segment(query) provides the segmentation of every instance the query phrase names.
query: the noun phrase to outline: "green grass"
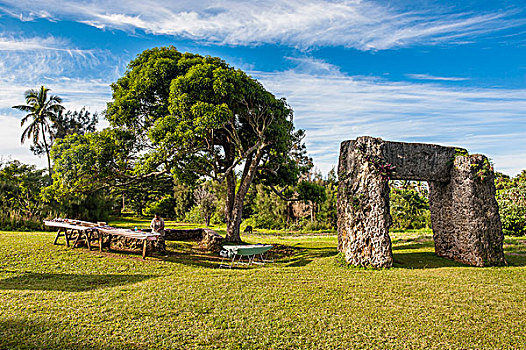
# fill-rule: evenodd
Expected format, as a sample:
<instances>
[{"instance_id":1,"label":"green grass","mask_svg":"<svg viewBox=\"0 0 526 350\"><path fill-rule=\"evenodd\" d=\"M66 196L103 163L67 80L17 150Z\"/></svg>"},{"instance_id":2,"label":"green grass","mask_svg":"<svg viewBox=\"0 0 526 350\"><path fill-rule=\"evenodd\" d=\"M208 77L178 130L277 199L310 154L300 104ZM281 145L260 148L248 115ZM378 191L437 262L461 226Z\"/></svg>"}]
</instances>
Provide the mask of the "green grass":
<instances>
[{"instance_id":1,"label":"green grass","mask_svg":"<svg viewBox=\"0 0 526 350\"><path fill-rule=\"evenodd\" d=\"M395 267L388 270L365 269L342 266L336 250L337 236L301 235L292 237L255 235L244 237L246 241L280 244L274 255L276 263L252 268L217 269L217 256L201 253L192 242L168 242L169 255L140 260L140 253L103 252L66 248L64 244L52 246L54 234L37 232L0 232L0 349L32 348L41 349L98 349L102 348L133 349L354 349L420 348L443 349L522 349L526 343L526 237L506 238L505 249L509 266L485 268L469 267L434 256L431 233L422 231L392 233Z\"/></svg>"}]
</instances>

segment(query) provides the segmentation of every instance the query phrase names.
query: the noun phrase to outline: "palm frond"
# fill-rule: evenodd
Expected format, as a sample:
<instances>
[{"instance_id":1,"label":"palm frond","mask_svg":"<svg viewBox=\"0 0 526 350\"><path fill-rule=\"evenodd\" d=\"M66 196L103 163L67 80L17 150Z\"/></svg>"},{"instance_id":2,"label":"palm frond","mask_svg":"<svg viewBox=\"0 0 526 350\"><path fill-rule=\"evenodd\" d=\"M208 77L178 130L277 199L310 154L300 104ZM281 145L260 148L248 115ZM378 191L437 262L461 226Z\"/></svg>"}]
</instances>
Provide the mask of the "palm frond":
<instances>
[{"instance_id":1,"label":"palm frond","mask_svg":"<svg viewBox=\"0 0 526 350\"><path fill-rule=\"evenodd\" d=\"M51 95L49 99L49 100L59 104L63 102L63 99L60 97L56 95Z\"/></svg>"},{"instance_id":2,"label":"palm frond","mask_svg":"<svg viewBox=\"0 0 526 350\"><path fill-rule=\"evenodd\" d=\"M30 113L28 114L21 119L21 126L23 126L27 120L31 117L35 118L35 114L34 113Z\"/></svg>"},{"instance_id":3,"label":"palm frond","mask_svg":"<svg viewBox=\"0 0 526 350\"><path fill-rule=\"evenodd\" d=\"M28 105L18 105L11 108L16 109L26 112L31 112L33 111L33 107Z\"/></svg>"}]
</instances>

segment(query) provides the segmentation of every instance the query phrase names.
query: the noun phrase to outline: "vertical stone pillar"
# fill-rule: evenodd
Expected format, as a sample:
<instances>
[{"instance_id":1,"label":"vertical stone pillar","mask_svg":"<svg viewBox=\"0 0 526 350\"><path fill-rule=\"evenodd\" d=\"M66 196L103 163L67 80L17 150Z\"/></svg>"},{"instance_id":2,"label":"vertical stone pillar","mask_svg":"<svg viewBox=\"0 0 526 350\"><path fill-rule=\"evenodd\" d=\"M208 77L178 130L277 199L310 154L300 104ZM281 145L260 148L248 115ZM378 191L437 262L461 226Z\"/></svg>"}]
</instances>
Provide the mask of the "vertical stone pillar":
<instances>
[{"instance_id":1,"label":"vertical stone pillar","mask_svg":"<svg viewBox=\"0 0 526 350\"><path fill-rule=\"evenodd\" d=\"M391 220L389 205L389 192L388 179L383 177L377 170L373 160L382 159L382 147L383 143L382 139L366 138L359 138L355 140L343 142L341 146L338 173L339 171L338 202L337 206L338 212L338 250L344 254L345 260L350 264L358 266L370 266L378 268L384 268L391 267L393 262L391 247L391 241L388 233Z\"/></svg>"},{"instance_id":2,"label":"vertical stone pillar","mask_svg":"<svg viewBox=\"0 0 526 350\"><path fill-rule=\"evenodd\" d=\"M430 182L430 206L432 227L434 232L435 250L437 255L475 266L499 265L505 263L502 246L503 236L497 202L495 198L494 173L486 157L482 155L465 156L454 157L453 167L451 169L449 182Z\"/></svg>"}]
</instances>

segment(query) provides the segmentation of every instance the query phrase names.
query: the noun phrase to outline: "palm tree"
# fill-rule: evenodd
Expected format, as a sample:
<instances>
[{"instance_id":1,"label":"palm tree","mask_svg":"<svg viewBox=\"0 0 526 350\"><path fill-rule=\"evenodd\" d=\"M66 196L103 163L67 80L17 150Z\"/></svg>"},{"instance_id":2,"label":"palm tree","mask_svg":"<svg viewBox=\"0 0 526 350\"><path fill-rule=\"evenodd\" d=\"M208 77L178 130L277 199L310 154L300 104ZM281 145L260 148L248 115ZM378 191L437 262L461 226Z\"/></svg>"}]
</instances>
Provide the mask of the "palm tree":
<instances>
[{"instance_id":1,"label":"palm tree","mask_svg":"<svg viewBox=\"0 0 526 350\"><path fill-rule=\"evenodd\" d=\"M21 142L32 139L35 147L39 146L40 135L42 135L43 145L47 156L49 176L51 182L52 178L50 156L50 152L51 140L46 140L46 135L50 135L50 126L49 121L53 122L60 111L65 108L61 105L62 100L60 97L53 95L48 96L48 88L41 86L39 90L32 89L25 92L26 105L13 106L13 108L29 113L21 120L21 127L28 121L31 122L23 132L21 138Z\"/></svg>"}]
</instances>

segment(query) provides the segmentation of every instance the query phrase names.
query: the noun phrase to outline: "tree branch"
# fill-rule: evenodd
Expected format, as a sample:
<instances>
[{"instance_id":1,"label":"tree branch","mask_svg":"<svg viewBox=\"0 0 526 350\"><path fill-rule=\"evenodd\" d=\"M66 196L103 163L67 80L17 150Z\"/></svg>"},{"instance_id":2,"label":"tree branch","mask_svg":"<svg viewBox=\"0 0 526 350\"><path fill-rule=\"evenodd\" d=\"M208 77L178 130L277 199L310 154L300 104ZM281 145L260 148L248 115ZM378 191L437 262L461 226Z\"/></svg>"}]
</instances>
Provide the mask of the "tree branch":
<instances>
[{"instance_id":1,"label":"tree branch","mask_svg":"<svg viewBox=\"0 0 526 350\"><path fill-rule=\"evenodd\" d=\"M305 199L302 198L287 198L287 197L283 195L282 190L281 192L276 189L273 185L269 185L269 186L274 193L283 200L291 202L301 201Z\"/></svg>"}]
</instances>

